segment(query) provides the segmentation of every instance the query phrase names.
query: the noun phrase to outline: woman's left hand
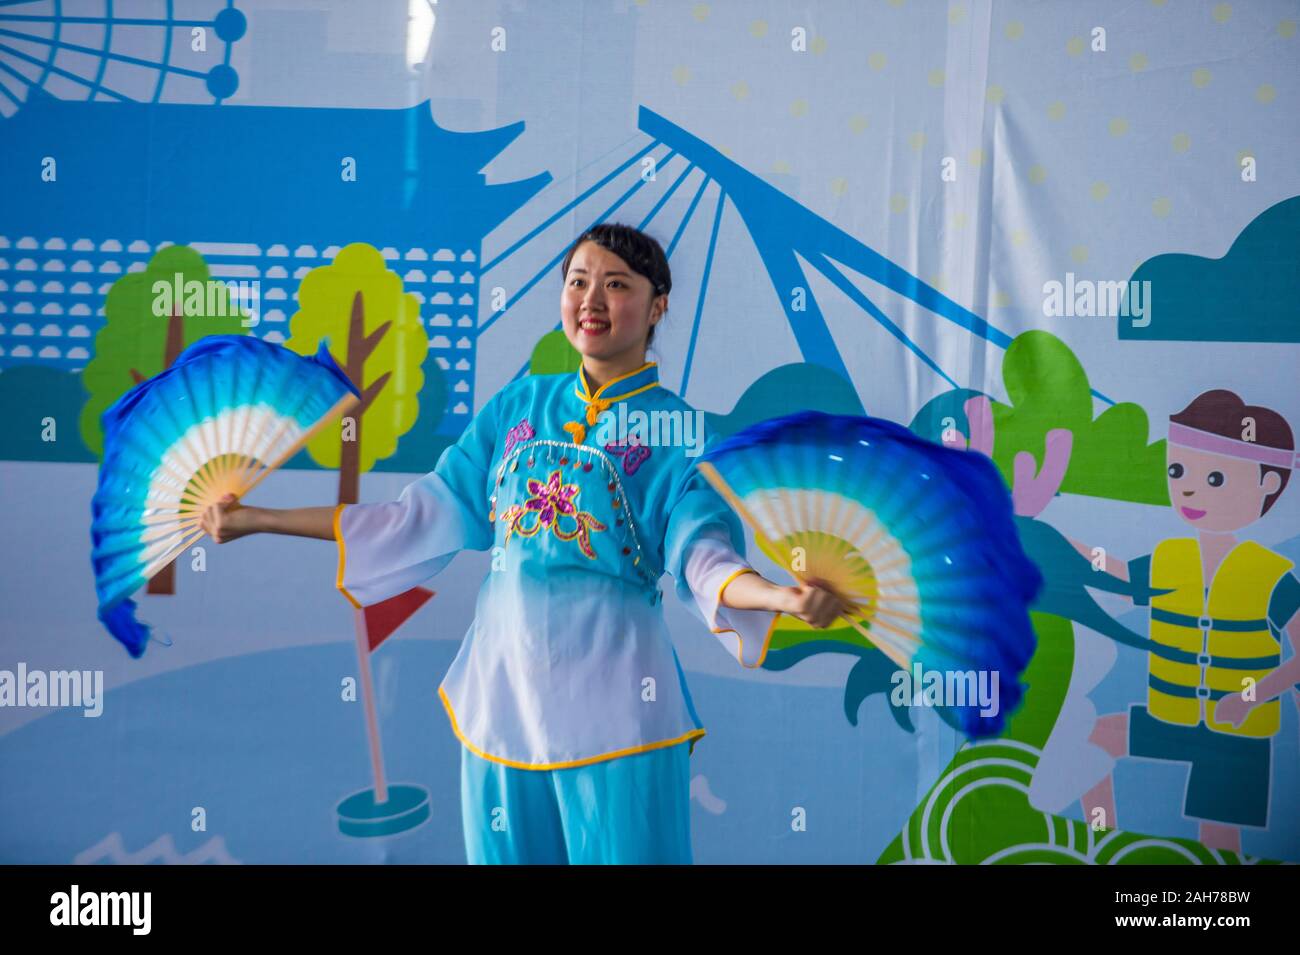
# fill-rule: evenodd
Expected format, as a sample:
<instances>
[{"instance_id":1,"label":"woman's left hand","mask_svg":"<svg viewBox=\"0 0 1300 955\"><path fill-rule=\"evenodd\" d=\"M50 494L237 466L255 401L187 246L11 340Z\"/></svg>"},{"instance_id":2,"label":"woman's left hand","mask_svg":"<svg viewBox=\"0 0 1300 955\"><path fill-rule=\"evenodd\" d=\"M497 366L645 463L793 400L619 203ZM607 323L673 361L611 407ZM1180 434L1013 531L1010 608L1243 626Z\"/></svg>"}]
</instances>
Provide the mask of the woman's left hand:
<instances>
[{"instance_id":1,"label":"woman's left hand","mask_svg":"<svg viewBox=\"0 0 1300 955\"><path fill-rule=\"evenodd\" d=\"M778 608L783 612L800 619L817 629L825 629L835 622L838 618L849 611L847 604L833 591L828 588L822 581L813 581L784 588L786 592L786 606Z\"/></svg>"}]
</instances>

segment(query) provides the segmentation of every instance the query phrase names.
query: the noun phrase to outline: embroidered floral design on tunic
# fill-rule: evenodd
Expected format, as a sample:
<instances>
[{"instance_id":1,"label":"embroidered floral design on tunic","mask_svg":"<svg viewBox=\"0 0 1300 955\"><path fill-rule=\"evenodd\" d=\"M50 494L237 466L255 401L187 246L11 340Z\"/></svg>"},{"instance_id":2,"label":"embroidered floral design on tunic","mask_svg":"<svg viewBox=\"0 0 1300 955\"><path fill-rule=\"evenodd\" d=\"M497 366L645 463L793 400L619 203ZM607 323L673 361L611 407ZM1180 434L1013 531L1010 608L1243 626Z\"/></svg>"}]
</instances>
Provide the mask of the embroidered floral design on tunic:
<instances>
[{"instance_id":1,"label":"embroidered floral design on tunic","mask_svg":"<svg viewBox=\"0 0 1300 955\"><path fill-rule=\"evenodd\" d=\"M562 541L577 540L582 553L590 559L596 559L589 532L606 530L606 526L588 512L578 510L576 502L580 487L576 484L562 484L560 469L551 471L547 484L533 478L527 479L528 492L532 496L521 505L512 505L502 513L502 519L507 522L506 544L513 532L525 537L532 537L544 528L548 528ZM565 529L560 522L564 518L573 519L572 529ZM525 522L530 515L534 517L530 524Z\"/></svg>"},{"instance_id":2,"label":"embroidered floral design on tunic","mask_svg":"<svg viewBox=\"0 0 1300 955\"><path fill-rule=\"evenodd\" d=\"M507 458L518 443L531 439L535 436L535 432L529 421L525 418L508 430L505 440L505 448L502 458Z\"/></svg>"},{"instance_id":3,"label":"embroidered floral design on tunic","mask_svg":"<svg viewBox=\"0 0 1300 955\"><path fill-rule=\"evenodd\" d=\"M606 451L621 458L623 463L623 469L629 476L634 475L642 463L650 457L650 449L634 439L628 442L610 442L605 445Z\"/></svg>"}]
</instances>

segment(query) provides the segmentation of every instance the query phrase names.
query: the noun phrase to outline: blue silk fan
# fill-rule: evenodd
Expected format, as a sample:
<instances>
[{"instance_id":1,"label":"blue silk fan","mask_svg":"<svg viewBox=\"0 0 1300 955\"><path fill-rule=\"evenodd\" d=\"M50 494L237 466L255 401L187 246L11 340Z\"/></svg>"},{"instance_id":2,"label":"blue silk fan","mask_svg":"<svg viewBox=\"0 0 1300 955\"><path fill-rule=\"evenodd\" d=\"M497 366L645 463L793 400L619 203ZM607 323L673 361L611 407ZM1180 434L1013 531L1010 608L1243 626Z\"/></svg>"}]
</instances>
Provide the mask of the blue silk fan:
<instances>
[{"instance_id":1,"label":"blue silk fan","mask_svg":"<svg viewBox=\"0 0 1300 955\"><path fill-rule=\"evenodd\" d=\"M150 637L149 627L137 621L130 595L204 534L199 522L204 509L229 492L241 498L306 444L318 431L359 401L359 393L322 344L314 357L303 357L286 348L244 335L208 335L186 349L169 368L129 390L102 415L104 451L92 507L92 559L101 621L135 658L142 655Z\"/></svg>"},{"instance_id":2,"label":"blue silk fan","mask_svg":"<svg viewBox=\"0 0 1300 955\"><path fill-rule=\"evenodd\" d=\"M699 470L751 528L761 551L801 581L822 581L857 609L843 619L909 675L910 701L943 675L944 694L931 696L942 718L971 738L997 735L1023 695L1020 678L1036 644L1027 608L1042 586L1041 574L1022 548L1015 529L1011 497L992 461L978 453L948 448L883 419L804 412L757 423L718 443L700 458ZM980 702L975 688L980 678L996 698L996 707Z\"/></svg>"}]
</instances>

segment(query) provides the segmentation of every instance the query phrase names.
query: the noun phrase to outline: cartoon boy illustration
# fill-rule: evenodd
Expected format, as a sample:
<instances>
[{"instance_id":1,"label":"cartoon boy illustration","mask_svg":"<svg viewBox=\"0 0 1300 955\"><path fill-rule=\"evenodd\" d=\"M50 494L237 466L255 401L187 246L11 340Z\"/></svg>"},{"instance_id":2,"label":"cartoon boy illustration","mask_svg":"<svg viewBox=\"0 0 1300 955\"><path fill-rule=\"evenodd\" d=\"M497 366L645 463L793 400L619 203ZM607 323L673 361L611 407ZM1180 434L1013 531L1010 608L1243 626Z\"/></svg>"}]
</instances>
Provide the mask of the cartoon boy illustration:
<instances>
[{"instance_id":1,"label":"cartoon boy illustration","mask_svg":"<svg viewBox=\"0 0 1300 955\"><path fill-rule=\"evenodd\" d=\"M1291 561L1250 540L1238 540L1237 534L1269 512L1281 495L1297 463L1292 429L1281 415L1265 407L1247 405L1230 390L1208 390L1170 418L1167 451L1169 498L1177 514L1194 530L1195 536L1161 541L1151 554L1124 563L1107 559L1106 572L1152 588L1147 705L1100 717L1090 739L1116 758L1128 756L1190 763L1183 814L1200 820L1198 840L1208 847L1241 852L1241 826L1266 827L1268 815L1272 741L1280 726L1280 698L1300 677L1300 584ZM1091 822L1098 807L1104 810L1103 826L1117 828L1111 773L1081 797L1085 816ZM1294 654L1281 665L1281 634L1285 629ZM1091 550L1075 541L1082 554L1091 557Z\"/></svg>"}]
</instances>

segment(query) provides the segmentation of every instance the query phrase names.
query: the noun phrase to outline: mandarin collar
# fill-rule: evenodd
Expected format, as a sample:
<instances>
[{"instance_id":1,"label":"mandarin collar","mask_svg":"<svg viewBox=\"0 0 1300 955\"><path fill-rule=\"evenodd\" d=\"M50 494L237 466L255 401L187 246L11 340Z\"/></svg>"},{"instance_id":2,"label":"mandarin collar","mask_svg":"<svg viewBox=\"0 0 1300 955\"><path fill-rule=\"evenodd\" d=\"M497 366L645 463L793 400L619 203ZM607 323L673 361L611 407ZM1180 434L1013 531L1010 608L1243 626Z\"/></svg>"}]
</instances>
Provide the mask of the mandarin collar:
<instances>
[{"instance_id":1,"label":"mandarin collar","mask_svg":"<svg viewBox=\"0 0 1300 955\"><path fill-rule=\"evenodd\" d=\"M657 362L647 362L640 367L608 381L593 393L588 386L584 368L580 365L574 377L574 389L576 396L588 404L595 401L610 402L622 400L655 387L659 386L658 366Z\"/></svg>"}]
</instances>

